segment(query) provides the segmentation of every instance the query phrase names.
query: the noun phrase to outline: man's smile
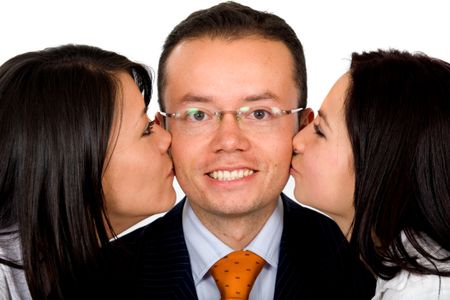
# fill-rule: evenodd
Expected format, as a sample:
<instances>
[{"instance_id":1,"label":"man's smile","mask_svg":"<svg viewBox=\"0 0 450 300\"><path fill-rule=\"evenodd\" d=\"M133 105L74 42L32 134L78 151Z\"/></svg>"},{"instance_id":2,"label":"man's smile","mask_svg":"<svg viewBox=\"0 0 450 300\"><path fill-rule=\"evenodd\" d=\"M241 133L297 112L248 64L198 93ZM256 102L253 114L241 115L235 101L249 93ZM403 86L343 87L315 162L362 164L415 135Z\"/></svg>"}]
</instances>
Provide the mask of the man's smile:
<instances>
[{"instance_id":1,"label":"man's smile","mask_svg":"<svg viewBox=\"0 0 450 300\"><path fill-rule=\"evenodd\" d=\"M240 179L251 175L256 171L249 169L237 169L233 170L216 170L212 172L208 173L208 176L214 179L221 181L228 181Z\"/></svg>"}]
</instances>

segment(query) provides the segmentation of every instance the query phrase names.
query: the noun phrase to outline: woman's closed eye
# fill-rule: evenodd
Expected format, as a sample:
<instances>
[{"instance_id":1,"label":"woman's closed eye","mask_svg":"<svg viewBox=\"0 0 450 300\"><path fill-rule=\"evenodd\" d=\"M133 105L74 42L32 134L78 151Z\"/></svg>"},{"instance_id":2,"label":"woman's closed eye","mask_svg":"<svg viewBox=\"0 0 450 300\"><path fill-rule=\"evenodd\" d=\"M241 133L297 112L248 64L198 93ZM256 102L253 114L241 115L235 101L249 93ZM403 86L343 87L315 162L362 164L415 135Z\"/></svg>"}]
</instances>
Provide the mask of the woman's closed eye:
<instances>
[{"instance_id":1,"label":"woman's closed eye","mask_svg":"<svg viewBox=\"0 0 450 300\"><path fill-rule=\"evenodd\" d=\"M322 138L325 138L325 136L321 128L320 129L320 125L314 123L313 125L314 131L315 134Z\"/></svg>"},{"instance_id":2,"label":"woman's closed eye","mask_svg":"<svg viewBox=\"0 0 450 300\"><path fill-rule=\"evenodd\" d=\"M143 132L142 136L146 136L151 134L152 132L153 127L154 123L154 119L153 121L149 121L145 127Z\"/></svg>"}]
</instances>

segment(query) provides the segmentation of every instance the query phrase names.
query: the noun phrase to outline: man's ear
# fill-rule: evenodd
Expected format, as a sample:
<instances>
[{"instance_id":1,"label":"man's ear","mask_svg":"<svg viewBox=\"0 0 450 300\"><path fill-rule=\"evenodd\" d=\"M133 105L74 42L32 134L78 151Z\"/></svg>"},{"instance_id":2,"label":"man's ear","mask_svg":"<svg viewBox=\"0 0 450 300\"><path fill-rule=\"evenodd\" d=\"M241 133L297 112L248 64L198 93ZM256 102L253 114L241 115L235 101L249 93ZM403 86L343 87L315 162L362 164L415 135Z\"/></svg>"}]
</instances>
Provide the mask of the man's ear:
<instances>
[{"instance_id":1,"label":"man's ear","mask_svg":"<svg viewBox=\"0 0 450 300\"><path fill-rule=\"evenodd\" d=\"M167 129L167 127L165 123L165 119L164 116L162 116L158 111L155 116L155 123L156 123L162 127L162 128Z\"/></svg>"},{"instance_id":2,"label":"man's ear","mask_svg":"<svg viewBox=\"0 0 450 300\"><path fill-rule=\"evenodd\" d=\"M314 120L314 113L312 109L310 108L305 108L302 112L301 114L300 123L299 129L301 130Z\"/></svg>"}]
</instances>

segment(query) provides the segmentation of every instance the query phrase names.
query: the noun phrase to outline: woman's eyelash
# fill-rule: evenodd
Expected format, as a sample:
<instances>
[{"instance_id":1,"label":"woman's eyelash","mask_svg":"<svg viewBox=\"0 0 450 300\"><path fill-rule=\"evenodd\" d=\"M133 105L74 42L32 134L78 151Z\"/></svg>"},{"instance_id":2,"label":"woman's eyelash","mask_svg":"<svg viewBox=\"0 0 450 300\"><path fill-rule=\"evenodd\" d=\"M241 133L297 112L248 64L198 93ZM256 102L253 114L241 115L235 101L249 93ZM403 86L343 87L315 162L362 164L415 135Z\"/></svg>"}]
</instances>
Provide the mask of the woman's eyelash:
<instances>
[{"instance_id":1,"label":"woman's eyelash","mask_svg":"<svg viewBox=\"0 0 450 300\"><path fill-rule=\"evenodd\" d=\"M153 121L149 121L146 126L143 133L143 136L150 135L152 132L152 128L154 124L154 119Z\"/></svg>"},{"instance_id":2,"label":"woman's eyelash","mask_svg":"<svg viewBox=\"0 0 450 300\"><path fill-rule=\"evenodd\" d=\"M321 130L320 126L316 124L313 124L314 129L314 133L321 137L325 137L325 136Z\"/></svg>"}]
</instances>

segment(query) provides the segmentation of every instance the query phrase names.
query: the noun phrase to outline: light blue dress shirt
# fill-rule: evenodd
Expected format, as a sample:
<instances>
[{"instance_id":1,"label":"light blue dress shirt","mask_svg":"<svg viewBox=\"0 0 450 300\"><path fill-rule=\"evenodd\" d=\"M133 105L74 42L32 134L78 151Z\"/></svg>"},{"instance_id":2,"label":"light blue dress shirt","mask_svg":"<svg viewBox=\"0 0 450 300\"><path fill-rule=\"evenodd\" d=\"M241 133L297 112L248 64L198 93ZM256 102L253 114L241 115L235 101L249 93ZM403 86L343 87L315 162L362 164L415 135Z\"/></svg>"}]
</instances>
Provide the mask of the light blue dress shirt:
<instances>
[{"instance_id":1,"label":"light blue dress shirt","mask_svg":"<svg viewBox=\"0 0 450 300\"><path fill-rule=\"evenodd\" d=\"M184 236L189 254L194 282L199 300L209 300L220 299L220 293L213 278L208 271L214 263L224 256L235 251L220 240L205 227L198 218L187 200L184 206L182 220ZM283 227L283 206L281 198L279 198L276 208L266 223L258 234L244 250L249 250L257 254L267 262L255 282L248 300L256 300L273 299L278 265L279 252L279 248Z\"/></svg>"}]
</instances>

